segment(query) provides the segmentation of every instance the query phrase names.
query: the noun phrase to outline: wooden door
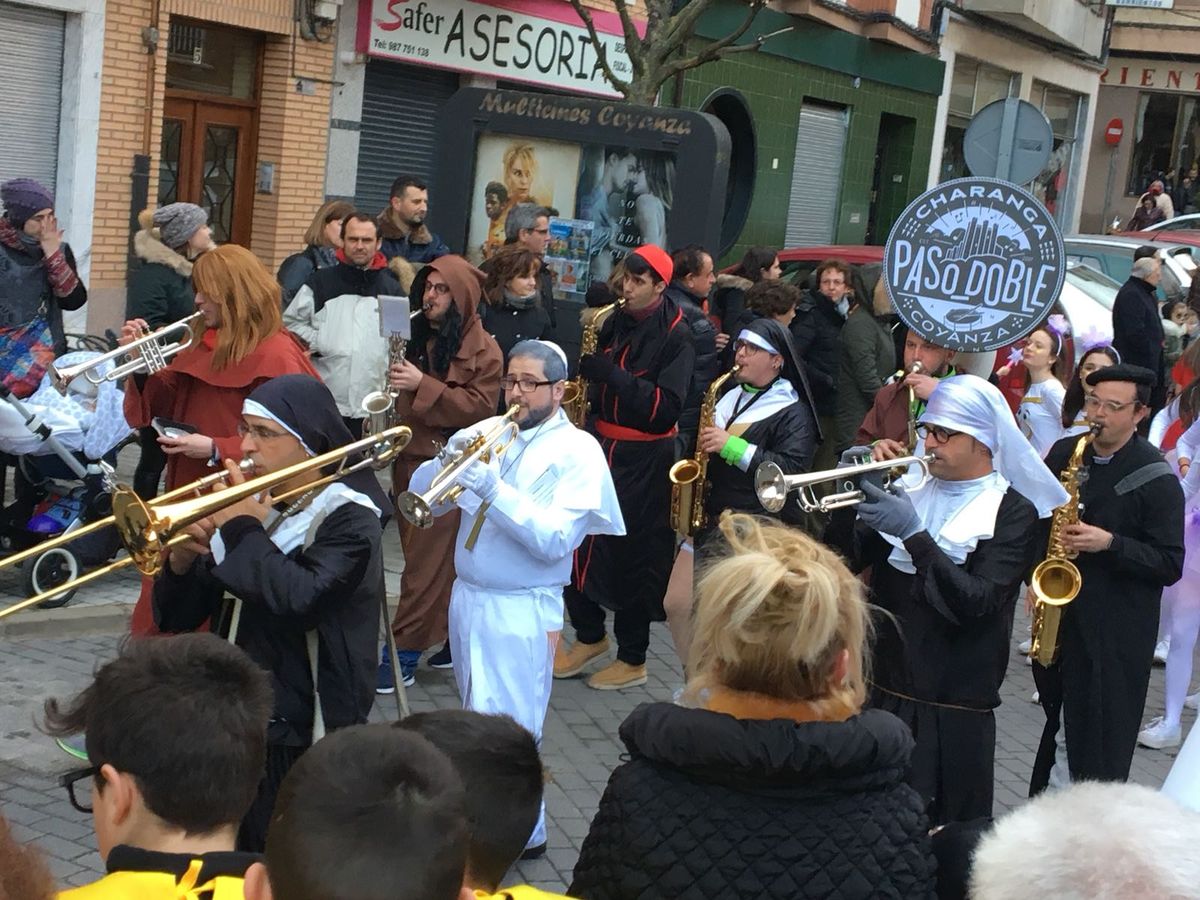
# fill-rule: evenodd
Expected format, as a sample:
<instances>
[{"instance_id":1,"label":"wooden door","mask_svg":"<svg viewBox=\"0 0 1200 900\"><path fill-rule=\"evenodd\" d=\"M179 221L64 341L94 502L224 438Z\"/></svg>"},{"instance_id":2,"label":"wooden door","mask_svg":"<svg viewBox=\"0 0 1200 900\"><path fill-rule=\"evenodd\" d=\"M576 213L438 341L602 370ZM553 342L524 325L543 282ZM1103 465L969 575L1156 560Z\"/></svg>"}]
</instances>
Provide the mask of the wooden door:
<instances>
[{"instance_id":1,"label":"wooden door","mask_svg":"<svg viewBox=\"0 0 1200 900\"><path fill-rule=\"evenodd\" d=\"M254 108L175 97L167 97L164 102L164 116L160 158L158 205L180 201L194 203L207 210L214 240L218 243L232 242L248 246L251 234L254 172Z\"/></svg>"}]
</instances>

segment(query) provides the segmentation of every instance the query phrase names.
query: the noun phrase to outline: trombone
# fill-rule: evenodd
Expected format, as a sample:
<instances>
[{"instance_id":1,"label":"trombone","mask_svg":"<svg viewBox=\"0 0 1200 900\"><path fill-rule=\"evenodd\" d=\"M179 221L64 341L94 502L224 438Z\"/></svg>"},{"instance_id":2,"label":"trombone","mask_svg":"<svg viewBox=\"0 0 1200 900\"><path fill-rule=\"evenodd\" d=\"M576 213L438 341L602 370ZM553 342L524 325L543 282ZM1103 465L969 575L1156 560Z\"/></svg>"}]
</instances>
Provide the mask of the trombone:
<instances>
[{"instance_id":1,"label":"trombone","mask_svg":"<svg viewBox=\"0 0 1200 900\"><path fill-rule=\"evenodd\" d=\"M858 484L862 478L873 473L883 473L883 489L888 489L913 465L918 466L921 474L920 481L909 490L918 490L930 480L929 463L935 458L931 455L910 456L864 463L836 469L787 476L775 462L764 462L757 469L755 475L755 492L761 504L768 512L776 513L782 510L790 492L796 491L800 505L804 511L825 513L862 502L866 497ZM835 492L822 497L817 495L814 487L828 482L834 482Z\"/></svg>"},{"instance_id":2,"label":"trombone","mask_svg":"<svg viewBox=\"0 0 1200 900\"><path fill-rule=\"evenodd\" d=\"M199 489L203 483L213 484L222 479L211 476L148 502L144 501L129 487L119 489L113 499L114 516L93 526L114 524L129 556L1 610L0 620L71 588L77 587L132 564L143 574L153 577L161 571L165 557L163 551L187 540L186 528L231 504L283 484L299 476L321 471L328 466L337 465L332 472L271 497L273 503L285 502L365 468L379 469L387 466L411 440L412 432L408 426L397 426L287 467L217 492L184 500L176 499L184 493ZM358 453L365 454L363 459L350 465L349 458ZM83 533L82 529L68 536L73 539ZM44 551L48 545L44 544L37 549Z\"/></svg>"},{"instance_id":3,"label":"trombone","mask_svg":"<svg viewBox=\"0 0 1200 900\"><path fill-rule=\"evenodd\" d=\"M462 473L477 460L488 461L503 454L515 438L520 428L514 420L520 409L519 405L513 403L491 430L472 439L462 451L447 462L435 475L429 488L423 495L412 491L406 491L397 496L397 507L407 521L420 528L432 527L433 519L433 507L454 503L466 489L457 482Z\"/></svg>"},{"instance_id":4,"label":"trombone","mask_svg":"<svg viewBox=\"0 0 1200 900\"><path fill-rule=\"evenodd\" d=\"M166 367L170 358L182 351L198 344L206 329L203 313L197 312L185 318L148 333L126 345L120 346L100 356L74 366L59 369L52 363L49 368L51 382L60 393L65 395L72 381L82 375L93 385L116 381L128 375L154 373ZM102 374L96 371L109 361L115 362L112 370ZM115 364L121 357L129 357L124 363ZM170 342L160 343L164 338L173 338Z\"/></svg>"}]
</instances>

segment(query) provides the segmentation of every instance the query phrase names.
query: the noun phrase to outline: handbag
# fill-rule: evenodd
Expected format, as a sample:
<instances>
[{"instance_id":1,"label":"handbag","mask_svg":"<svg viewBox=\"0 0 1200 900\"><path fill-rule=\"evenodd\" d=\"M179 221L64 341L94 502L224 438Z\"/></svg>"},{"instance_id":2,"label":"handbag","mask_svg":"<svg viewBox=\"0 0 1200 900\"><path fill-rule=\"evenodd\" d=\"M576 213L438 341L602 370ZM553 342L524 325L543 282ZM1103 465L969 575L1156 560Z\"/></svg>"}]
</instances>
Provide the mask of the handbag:
<instances>
[{"instance_id":1,"label":"handbag","mask_svg":"<svg viewBox=\"0 0 1200 900\"><path fill-rule=\"evenodd\" d=\"M0 328L0 378L18 399L26 398L36 391L47 369L54 359L53 339L48 316L43 308L32 320L13 328Z\"/></svg>"}]
</instances>

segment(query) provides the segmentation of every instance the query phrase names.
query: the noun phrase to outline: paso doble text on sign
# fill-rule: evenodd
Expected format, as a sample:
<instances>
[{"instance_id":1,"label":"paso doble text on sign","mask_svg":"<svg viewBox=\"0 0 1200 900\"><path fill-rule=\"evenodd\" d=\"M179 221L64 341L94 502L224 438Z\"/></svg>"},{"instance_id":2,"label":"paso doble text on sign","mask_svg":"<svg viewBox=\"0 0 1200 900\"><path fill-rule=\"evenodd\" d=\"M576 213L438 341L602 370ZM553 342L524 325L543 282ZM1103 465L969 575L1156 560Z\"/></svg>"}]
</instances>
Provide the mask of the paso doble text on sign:
<instances>
[{"instance_id":1,"label":"paso doble text on sign","mask_svg":"<svg viewBox=\"0 0 1200 900\"><path fill-rule=\"evenodd\" d=\"M996 350L1029 333L1050 313L1063 284L1065 255L1058 227L1044 207L1027 190L989 177L954 180L932 189L914 200L895 223L885 249L884 284L900 318L910 327L934 343L957 350Z\"/></svg>"},{"instance_id":2,"label":"paso doble text on sign","mask_svg":"<svg viewBox=\"0 0 1200 900\"><path fill-rule=\"evenodd\" d=\"M618 95L605 78L593 41L581 22L578 26L464 0L374 0L367 45L359 49L373 56L416 61L452 69L541 84L606 96ZM628 78L631 70L622 35L600 34L608 64L618 78Z\"/></svg>"}]
</instances>

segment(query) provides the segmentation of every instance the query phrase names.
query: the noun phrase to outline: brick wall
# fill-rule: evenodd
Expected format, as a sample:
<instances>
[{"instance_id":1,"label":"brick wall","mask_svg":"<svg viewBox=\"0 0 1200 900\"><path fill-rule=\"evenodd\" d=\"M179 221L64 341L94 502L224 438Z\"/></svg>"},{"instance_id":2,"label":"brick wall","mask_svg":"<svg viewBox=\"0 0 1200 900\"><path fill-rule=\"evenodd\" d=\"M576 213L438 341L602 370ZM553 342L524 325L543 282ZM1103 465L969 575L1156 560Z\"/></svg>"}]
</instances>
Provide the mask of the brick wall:
<instances>
[{"instance_id":1,"label":"brick wall","mask_svg":"<svg viewBox=\"0 0 1200 900\"><path fill-rule=\"evenodd\" d=\"M297 249L303 229L322 200L329 112L329 86L318 82L331 78L334 45L296 40L295 73L315 80L315 93L306 96L297 91L292 72L292 0L240 0L236 4L211 0L163 0L156 25L159 33L158 53L152 58L143 45L142 29L151 24L152 0L107 0L90 293L88 331L100 332L123 319L134 155L146 153L150 156L149 202L156 197L170 16L177 15L265 33L255 163L261 160L275 163L275 194L255 194L251 248L273 272L285 256ZM151 98L147 103L147 76L153 61L154 71ZM147 105L150 110L149 134L145 133Z\"/></svg>"}]
</instances>

